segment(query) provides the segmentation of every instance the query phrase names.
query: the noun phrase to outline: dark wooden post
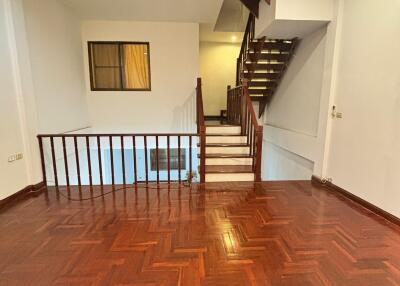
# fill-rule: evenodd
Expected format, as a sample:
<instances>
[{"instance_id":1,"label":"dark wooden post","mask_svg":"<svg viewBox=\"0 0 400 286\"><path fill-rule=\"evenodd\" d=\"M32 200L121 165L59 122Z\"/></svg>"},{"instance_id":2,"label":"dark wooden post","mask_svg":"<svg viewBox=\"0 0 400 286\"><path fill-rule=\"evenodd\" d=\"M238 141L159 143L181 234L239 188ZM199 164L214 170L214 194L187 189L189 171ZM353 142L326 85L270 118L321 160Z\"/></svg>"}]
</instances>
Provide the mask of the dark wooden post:
<instances>
[{"instance_id":1,"label":"dark wooden post","mask_svg":"<svg viewBox=\"0 0 400 286\"><path fill-rule=\"evenodd\" d=\"M255 181L257 182L261 182L261 170L262 154L263 134L263 128L262 126L258 126L255 133L256 147L256 151L255 174Z\"/></svg>"},{"instance_id":2,"label":"dark wooden post","mask_svg":"<svg viewBox=\"0 0 400 286\"><path fill-rule=\"evenodd\" d=\"M230 121L230 108L231 110L230 103L230 96L229 98L230 92L229 92L231 88L231 87L229 84L227 87L227 107L226 120L228 124Z\"/></svg>"},{"instance_id":3,"label":"dark wooden post","mask_svg":"<svg viewBox=\"0 0 400 286\"><path fill-rule=\"evenodd\" d=\"M201 126L200 129L200 183L205 183L205 173L206 147L206 130L205 126Z\"/></svg>"},{"instance_id":4,"label":"dark wooden post","mask_svg":"<svg viewBox=\"0 0 400 286\"><path fill-rule=\"evenodd\" d=\"M246 112L249 107L247 105L248 87L248 82L245 80L243 83L243 85L241 97L240 117L241 133L242 135L246 135Z\"/></svg>"},{"instance_id":5,"label":"dark wooden post","mask_svg":"<svg viewBox=\"0 0 400 286\"><path fill-rule=\"evenodd\" d=\"M236 86L239 86L240 84L240 67L241 59L239 58L237 58L236 76Z\"/></svg>"},{"instance_id":6,"label":"dark wooden post","mask_svg":"<svg viewBox=\"0 0 400 286\"><path fill-rule=\"evenodd\" d=\"M44 157L43 142L42 137L38 136L39 146L41 162L42 174L42 179L46 186L47 186L47 180L46 176L45 161Z\"/></svg>"}]
</instances>

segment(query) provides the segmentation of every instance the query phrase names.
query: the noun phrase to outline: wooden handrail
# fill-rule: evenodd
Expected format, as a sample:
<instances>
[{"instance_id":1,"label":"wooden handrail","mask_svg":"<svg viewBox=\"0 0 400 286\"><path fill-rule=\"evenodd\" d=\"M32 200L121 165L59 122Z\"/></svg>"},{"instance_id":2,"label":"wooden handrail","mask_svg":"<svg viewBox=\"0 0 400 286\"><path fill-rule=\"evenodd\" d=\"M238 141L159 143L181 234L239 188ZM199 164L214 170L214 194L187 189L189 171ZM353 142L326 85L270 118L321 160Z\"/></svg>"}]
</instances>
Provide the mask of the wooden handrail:
<instances>
[{"instance_id":1,"label":"wooden handrail","mask_svg":"<svg viewBox=\"0 0 400 286\"><path fill-rule=\"evenodd\" d=\"M204 116L203 102L202 91L202 82L201 78L197 78L196 97L196 103L197 125L197 131L199 136L200 150L200 162L199 166L200 166L199 170L200 176L200 183L205 183L205 162L206 158L205 156L206 148L205 149L206 142L206 130Z\"/></svg>"},{"instance_id":2,"label":"wooden handrail","mask_svg":"<svg viewBox=\"0 0 400 286\"><path fill-rule=\"evenodd\" d=\"M244 34L240 51L239 56L237 60L237 65L236 82L236 86L239 86L241 83L241 73L244 69L245 63L247 59L246 58L248 48L249 50L250 44L254 39L255 31L255 17L254 15L250 13L249 16Z\"/></svg>"}]
</instances>

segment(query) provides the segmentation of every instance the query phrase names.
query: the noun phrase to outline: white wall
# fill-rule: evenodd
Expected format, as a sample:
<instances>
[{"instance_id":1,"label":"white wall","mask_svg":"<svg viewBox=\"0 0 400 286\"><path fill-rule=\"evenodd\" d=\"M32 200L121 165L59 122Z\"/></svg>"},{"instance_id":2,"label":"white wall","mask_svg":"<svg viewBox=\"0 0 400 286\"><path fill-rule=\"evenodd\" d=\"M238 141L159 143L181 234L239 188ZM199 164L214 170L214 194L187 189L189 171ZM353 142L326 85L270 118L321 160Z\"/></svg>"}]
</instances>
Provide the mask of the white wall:
<instances>
[{"instance_id":1,"label":"white wall","mask_svg":"<svg viewBox=\"0 0 400 286\"><path fill-rule=\"evenodd\" d=\"M90 116L94 130L106 131L147 132L163 132L182 131L182 121L191 121L187 125L191 125L188 129L194 130L195 124L193 117L187 117L186 109L192 109L190 103L195 93L196 79L198 75L199 65L199 24L187 23L136 22L87 21L82 24L82 35L87 98ZM90 91L90 83L87 46L87 41L150 41L151 81L152 91Z\"/></svg>"},{"instance_id":2,"label":"white wall","mask_svg":"<svg viewBox=\"0 0 400 286\"><path fill-rule=\"evenodd\" d=\"M273 0L276 1L276 11L275 18L278 19L303 20L315 20L319 21L324 20L328 21L331 20L333 8L333 0L305 0L301 1L295 0Z\"/></svg>"},{"instance_id":3,"label":"white wall","mask_svg":"<svg viewBox=\"0 0 400 286\"><path fill-rule=\"evenodd\" d=\"M288 70L265 113L264 120L264 138L265 144L263 177L267 180L296 179L309 179L313 173L314 163L317 159L317 144L323 77L322 71L324 67L327 29L324 27L302 39Z\"/></svg>"},{"instance_id":4,"label":"white wall","mask_svg":"<svg viewBox=\"0 0 400 286\"><path fill-rule=\"evenodd\" d=\"M241 44L211 42L200 42L200 76L202 77L203 85L203 92L204 110L206 115L219 115L221 110L225 110L227 101L227 86L231 85L233 88L236 84L236 64L240 51Z\"/></svg>"},{"instance_id":5,"label":"white wall","mask_svg":"<svg viewBox=\"0 0 400 286\"><path fill-rule=\"evenodd\" d=\"M13 49L15 42L13 38L13 32L11 6L9 0L0 0L0 84L1 88L0 101L0 133L2 137L0 141L0 199L7 197L20 190L29 184L29 179L25 159L16 161L12 163L7 162L9 155L19 153L24 153L25 149L24 142L23 114L21 112L21 103L17 88L17 77L18 77L14 60Z\"/></svg>"},{"instance_id":6,"label":"white wall","mask_svg":"<svg viewBox=\"0 0 400 286\"><path fill-rule=\"evenodd\" d=\"M0 141L0 199L10 196L29 185L39 183L42 179L37 134L44 132L63 132L85 126L89 124L84 85L81 43L80 22L70 11L56 1L46 0L1 0L0 19L0 61L0 77L2 90L0 98L0 131L4 139ZM23 159L11 163L7 161L8 157L17 153L23 153Z\"/></svg>"},{"instance_id":7,"label":"white wall","mask_svg":"<svg viewBox=\"0 0 400 286\"><path fill-rule=\"evenodd\" d=\"M339 70L337 74L335 103L339 111L343 113L343 119L335 119L332 123L332 130L327 171L324 176L333 178L333 183L395 215L400 218L400 185L399 181L400 167L400 58L399 52L400 48L400 2L396 0L385 1L385 5L379 2L368 0L355 0L351 1L342 1L343 7L343 25L340 40Z\"/></svg>"},{"instance_id":8,"label":"white wall","mask_svg":"<svg viewBox=\"0 0 400 286\"><path fill-rule=\"evenodd\" d=\"M82 58L80 20L69 10L57 1L49 0L23 0L26 26L34 86L38 112L38 124L40 132L57 133L72 130L90 125L89 120L85 95L85 88L82 64Z\"/></svg>"},{"instance_id":9,"label":"white wall","mask_svg":"<svg viewBox=\"0 0 400 286\"><path fill-rule=\"evenodd\" d=\"M259 18L256 20L255 33L257 37L266 36L272 38L287 38L302 37L322 27L332 20L334 12L334 0L306 0L302 1L294 0L272 0L270 6L264 1L260 2Z\"/></svg>"}]
</instances>

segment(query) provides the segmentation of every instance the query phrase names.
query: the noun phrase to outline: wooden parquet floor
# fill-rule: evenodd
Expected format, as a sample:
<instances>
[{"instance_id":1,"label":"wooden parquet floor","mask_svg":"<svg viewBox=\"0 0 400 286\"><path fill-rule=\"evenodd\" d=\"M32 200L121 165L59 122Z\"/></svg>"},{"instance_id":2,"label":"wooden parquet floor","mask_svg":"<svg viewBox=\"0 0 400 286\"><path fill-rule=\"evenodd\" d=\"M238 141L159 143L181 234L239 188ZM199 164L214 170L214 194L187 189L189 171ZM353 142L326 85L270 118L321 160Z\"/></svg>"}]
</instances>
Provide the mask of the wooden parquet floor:
<instances>
[{"instance_id":1,"label":"wooden parquet floor","mask_svg":"<svg viewBox=\"0 0 400 286\"><path fill-rule=\"evenodd\" d=\"M68 194L65 188L58 191L52 188L36 197L31 197L0 213L0 285L164 285L364 285L400 285L400 229L348 200L314 186L309 182L272 182L268 183L241 183L207 184L204 191L173 186L169 191L165 185L158 189L126 189L95 199L102 191L95 187L91 193L87 187L79 193L77 189L70 189L70 196L74 198L94 198L80 201L69 201L63 196ZM111 188L103 188L106 193Z\"/></svg>"}]
</instances>

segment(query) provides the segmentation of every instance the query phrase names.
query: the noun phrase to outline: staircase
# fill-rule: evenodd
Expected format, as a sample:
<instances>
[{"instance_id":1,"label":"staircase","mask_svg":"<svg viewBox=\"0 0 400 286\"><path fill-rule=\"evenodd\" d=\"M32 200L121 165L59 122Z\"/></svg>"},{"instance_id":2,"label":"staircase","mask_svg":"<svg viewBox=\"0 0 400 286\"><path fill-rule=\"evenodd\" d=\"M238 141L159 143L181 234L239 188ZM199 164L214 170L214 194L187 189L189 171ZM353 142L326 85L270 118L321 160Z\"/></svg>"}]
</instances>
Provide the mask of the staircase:
<instances>
[{"instance_id":1,"label":"staircase","mask_svg":"<svg viewBox=\"0 0 400 286\"><path fill-rule=\"evenodd\" d=\"M300 41L296 38L288 40L276 39L267 39L264 37L260 39L255 39L254 33L255 21L254 15L250 14L245 33L239 57L237 61L237 85L242 84L244 80L248 82L249 86L249 93L253 101L259 101L259 118L263 114L266 106L276 91L280 82L283 77Z\"/></svg>"},{"instance_id":2,"label":"staircase","mask_svg":"<svg viewBox=\"0 0 400 286\"><path fill-rule=\"evenodd\" d=\"M228 103L227 110L227 124L205 124L203 108L201 79L199 78L197 82L196 94L197 100L197 123L199 138L199 170L201 183L214 182L261 181L262 130L257 121L248 91L248 85L244 85L228 90L227 99Z\"/></svg>"},{"instance_id":3,"label":"staircase","mask_svg":"<svg viewBox=\"0 0 400 286\"><path fill-rule=\"evenodd\" d=\"M205 182L212 182L245 181L254 181L255 175L252 167L253 161L250 152L250 146L247 141L247 136L241 135L241 126L237 125L206 125L205 171Z\"/></svg>"},{"instance_id":4,"label":"staircase","mask_svg":"<svg viewBox=\"0 0 400 286\"><path fill-rule=\"evenodd\" d=\"M298 44L297 38L288 40L278 39L255 38L255 16L250 13L243 40L239 57L237 61L236 88L228 86L227 101L227 125L206 125L204 121L204 114L202 97L201 78L197 83L197 122L199 138L199 161L200 183L206 182L261 181L261 165L263 134L262 127L258 123L252 101L259 101L259 117L261 117L267 104L275 93L286 71Z\"/></svg>"}]
</instances>

